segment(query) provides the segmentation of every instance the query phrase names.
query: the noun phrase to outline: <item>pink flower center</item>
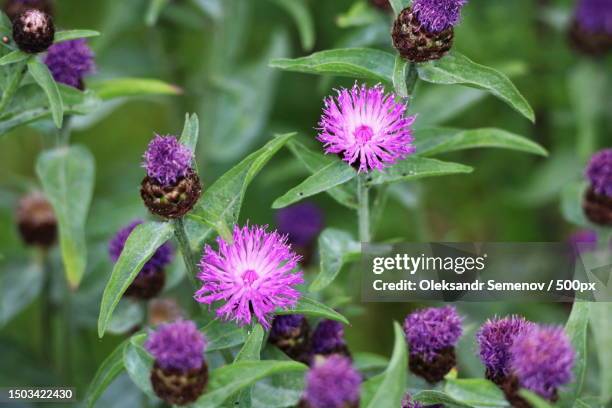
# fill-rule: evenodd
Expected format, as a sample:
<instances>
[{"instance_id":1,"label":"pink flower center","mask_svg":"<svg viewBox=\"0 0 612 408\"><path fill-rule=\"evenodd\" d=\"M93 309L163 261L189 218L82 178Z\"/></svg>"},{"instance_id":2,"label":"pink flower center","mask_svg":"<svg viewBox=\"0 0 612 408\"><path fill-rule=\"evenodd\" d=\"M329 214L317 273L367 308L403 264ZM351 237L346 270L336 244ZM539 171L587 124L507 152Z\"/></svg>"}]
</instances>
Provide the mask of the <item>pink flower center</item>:
<instances>
[{"instance_id":1,"label":"pink flower center","mask_svg":"<svg viewBox=\"0 0 612 408\"><path fill-rule=\"evenodd\" d=\"M374 131L373 130L370 126L366 125L361 125L355 129L354 134L355 139L358 144L363 145L370 141L374 135Z\"/></svg>"},{"instance_id":2,"label":"pink flower center","mask_svg":"<svg viewBox=\"0 0 612 408\"><path fill-rule=\"evenodd\" d=\"M258 275L254 270L250 269L243 273L241 277L245 285L250 286L257 280L259 276Z\"/></svg>"}]
</instances>

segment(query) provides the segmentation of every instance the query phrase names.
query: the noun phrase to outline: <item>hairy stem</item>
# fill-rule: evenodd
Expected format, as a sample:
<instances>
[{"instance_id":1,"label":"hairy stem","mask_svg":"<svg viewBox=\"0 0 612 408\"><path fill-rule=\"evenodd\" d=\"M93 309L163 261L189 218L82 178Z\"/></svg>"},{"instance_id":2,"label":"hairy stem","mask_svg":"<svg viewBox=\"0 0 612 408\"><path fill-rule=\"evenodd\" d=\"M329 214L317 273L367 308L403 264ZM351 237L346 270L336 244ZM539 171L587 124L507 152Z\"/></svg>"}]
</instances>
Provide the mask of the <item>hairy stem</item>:
<instances>
[{"instance_id":1,"label":"hairy stem","mask_svg":"<svg viewBox=\"0 0 612 408\"><path fill-rule=\"evenodd\" d=\"M27 60L17 64L17 69L14 74L5 90L2 95L2 97L0 100L0 117L4 115L5 111L9 104L11 102L21 83L26 71Z\"/></svg>"},{"instance_id":2,"label":"hairy stem","mask_svg":"<svg viewBox=\"0 0 612 408\"><path fill-rule=\"evenodd\" d=\"M198 269L196 259L193 252L190 247L188 238L186 233L183 219L179 218L174 221L174 231L186 268L188 277L194 288L198 287L196 280Z\"/></svg>"},{"instance_id":3,"label":"hairy stem","mask_svg":"<svg viewBox=\"0 0 612 408\"><path fill-rule=\"evenodd\" d=\"M359 238L361 242L366 243L370 242L371 237L370 234L370 225L369 202L369 188L366 183L367 174L358 174L358 211L359 233Z\"/></svg>"}]
</instances>

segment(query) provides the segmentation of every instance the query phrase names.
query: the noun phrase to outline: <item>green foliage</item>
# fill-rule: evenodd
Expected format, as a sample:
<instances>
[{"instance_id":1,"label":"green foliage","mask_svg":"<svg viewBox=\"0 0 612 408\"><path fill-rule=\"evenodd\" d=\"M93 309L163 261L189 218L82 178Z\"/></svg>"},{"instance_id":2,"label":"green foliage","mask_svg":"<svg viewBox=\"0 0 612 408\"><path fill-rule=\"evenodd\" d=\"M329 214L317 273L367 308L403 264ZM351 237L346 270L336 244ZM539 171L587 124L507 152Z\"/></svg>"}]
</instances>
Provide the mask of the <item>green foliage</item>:
<instances>
[{"instance_id":1,"label":"green foliage","mask_svg":"<svg viewBox=\"0 0 612 408\"><path fill-rule=\"evenodd\" d=\"M343 316L329 307L308 297L302 296L295 307L289 310L280 310L275 313L279 315L296 314L302 314L308 316L324 318L338 321L349 325L349 321Z\"/></svg>"}]
</instances>

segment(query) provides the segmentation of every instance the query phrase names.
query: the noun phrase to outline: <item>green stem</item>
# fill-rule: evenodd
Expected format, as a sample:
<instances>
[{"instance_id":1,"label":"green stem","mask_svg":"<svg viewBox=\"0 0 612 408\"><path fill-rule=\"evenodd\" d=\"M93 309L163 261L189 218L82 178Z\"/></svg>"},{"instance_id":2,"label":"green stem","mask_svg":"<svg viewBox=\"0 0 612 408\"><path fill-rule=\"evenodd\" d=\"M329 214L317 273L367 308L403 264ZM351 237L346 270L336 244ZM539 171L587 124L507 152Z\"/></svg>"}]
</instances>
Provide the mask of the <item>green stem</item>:
<instances>
[{"instance_id":1,"label":"green stem","mask_svg":"<svg viewBox=\"0 0 612 408\"><path fill-rule=\"evenodd\" d=\"M53 344L52 319L53 304L51 299L52 277L52 270L47 250L41 250L41 258L43 277L43 286L41 300L41 304L42 308L41 313L41 349L44 359L53 364Z\"/></svg>"},{"instance_id":2,"label":"green stem","mask_svg":"<svg viewBox=\"0 0 612 408\"><path fill-rule=\"evenodd\" d=\"M366 174L360 174L358 177L358 211L359 233L359 238L362 243L369 243L371 238L370 233L370 226L369 203L369 188L367 185Z\"/></svg>"},{"instance_id":3,"label":"green stem","mask_svg":"<svg viewBox=\"0 0 612 408\"><path fill-rule=\"evenodd\" d=\"M0 102L0 116L3 116L5 110L11 102L21 83L26 71L27 60L16 64L17 68L7 87L3 93Z\"/></svg>"},{"instance_id":4,"label":"green stem","mask_svg":"<svg viewBox=\"0 0 612 408\"><path fill-rule=\"evenodd\" d=\"M406 102L407 106L412 99L414 91L418 78L417 65L413 62L411 62L408 67L406 74L406 80L405 80L408 97Z\"/></svg>"},{"instance_id":5,"label":"green stem","mask_svg":"<svg viewBox=\"0 0 612 408\"><path fill-rule=\"evenodd\" d=\"M191 249L185 228L183 219L181 218L174 221L174 226L175 236L178 242L183 258L187 270L187 274L190 281L194 288L198 287L196 280L196 278L198 271L197 263L192 250Z\"/></svg>"},{"instance_id":6,"label":"green stem","mask_svg":"<svg viewBox=\"0 0 612 408\"><path fill-rule=\"evenodd\" d=\"M71 115L65 115L63 123L61 129L58 130L57 137L57 146L66 146L70 143L71 129L70 125L71 119Z\"/></svg>"}]
</instances>

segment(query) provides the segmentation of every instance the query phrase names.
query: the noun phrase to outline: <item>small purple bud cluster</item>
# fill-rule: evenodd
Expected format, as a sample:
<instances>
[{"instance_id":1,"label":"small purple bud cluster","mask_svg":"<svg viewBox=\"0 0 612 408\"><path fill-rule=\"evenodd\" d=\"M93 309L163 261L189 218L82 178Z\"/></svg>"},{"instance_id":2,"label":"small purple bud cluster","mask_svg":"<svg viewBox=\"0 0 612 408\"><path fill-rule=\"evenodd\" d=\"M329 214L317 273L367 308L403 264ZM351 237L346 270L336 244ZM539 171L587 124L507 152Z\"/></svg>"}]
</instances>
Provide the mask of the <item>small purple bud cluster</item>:
<instances>
[{"instance_id":1,"label":"small purple bud cluster","mask_svg":"<svg viewBox=\"0 0 612 408\"><path fill-rule=\"evenodd\" d=\"M448 28L457 25L460 19L461 8L467 3L467 0L414 0L412 4L412 9L419 22L431 33L440 33Z\"/></svg>"},{"instance_id":2,"label":"small purple bud cluster","mask_svg":"<svg viewBox=\"0 0 612 408\"><path fill-rule=\"evenodd\" d=\"M586 169L586 176L590 183L592 188L596 194L612 198L612 148L608 148L600 151L593 155Z\"/></svg>"},{"instance_id":3,"label":"small purple bud cluster","mask_svg":"<svg viewBox=\"0 0 612 408\"><path fill-rule=\"evenodd\" d=\"M410 350L410 356L418 356L426 360L431 361L435 358L441 350L455 346L462 334L462 319L457 312L456 308L452 306L447 306L440 308L429 308L418 310L407 316L404 323L404 328L406 337Z\"/></svg>"},{"instance_id":4,"label":"small purple bud cluster","mask_svg":"<svg viewBox=\"0 0 612 408\"><path fill-rule=\"evenodd\" d=\"M338 353L346 353L347 347L344 337L344 328L342 323L328 319L320 322L313 333L311 341L311 349L313 354L317 355L328 355Z\"/></svg>"},{"instance_id":5,"label":"small purple bud cluster","mask_svg":"<svg viewBox=\"0 0 612 408\"><path fill-rule=\"evenodd\" d=\"M83 78L95 71L94 54L87 44L86 39L75 39L54 44L48 50L47 54L44 59L44 62L48 67L52 74L55 81L79 89L84 89Z\"/></svg>"},{"instance_id":6,"label":"small purple bud cluster","mask_svg":"<svg viewBox=\"0 0 612 408\"><path fill-rule=\"evenodd\" d=\"M144 156L144 161L143 166L146 170L148 176L163 185L169 185L173 184L180 178L186 176L191 167L191 163L193 159L193 152L178 141L176 137L172 136L163 136L157 135L149 144Z\"/></svg>"},{"instance_id":7,"label":"small purple bud cluster","mask_svg":"<svg viewBox=\"0 0 612 408\"><path fill-rule=\"evenodd\" d=\"M312 367L306 375L305 380L306 384L305 388L304 399L307 404L308 408L357 408L359 403L362 379L360 374L352 365L351 360L345 357L336 355L330 357L317 359Z\"/></svg>"},{"instance_id":8,"label":"small purple bud cluster","mask_svg":"<svg viewBox=\"0 0 612 408\"><path fill-rule=\"evenodd\" d=\"M192 370L200 370L204 361L204 353L206 345L206 341L204 335L199 332L194 322L190 321L179 321L171 323L162 324L150 335L145 344L145 348L151 353L161 368L165 370L176 370L186 372Z\"/></svg>"}]
</instances>

